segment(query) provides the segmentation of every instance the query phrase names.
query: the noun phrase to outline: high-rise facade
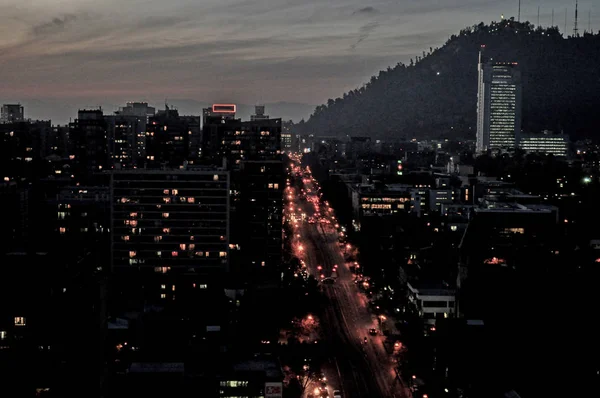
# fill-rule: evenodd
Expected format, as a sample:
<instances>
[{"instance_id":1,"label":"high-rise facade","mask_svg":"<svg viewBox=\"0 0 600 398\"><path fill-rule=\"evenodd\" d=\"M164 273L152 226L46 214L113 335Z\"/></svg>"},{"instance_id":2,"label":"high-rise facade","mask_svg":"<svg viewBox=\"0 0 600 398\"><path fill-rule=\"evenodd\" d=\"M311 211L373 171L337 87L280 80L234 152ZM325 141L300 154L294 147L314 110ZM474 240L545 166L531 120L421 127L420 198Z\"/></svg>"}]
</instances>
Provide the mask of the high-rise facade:
<instances>
[{"instance_id":1,"label":"high-rise facade","mask_svg":"<svg viewBox=\"0 0 600 398\"><path fill-rule=\"evenodd\" d=\"M522 101L521 76L516 62L489 62L484 55L484 46L479 54L478 73L477 124L477 141L476 146L477 152L482 153L490 150L513 149L518 145L521 126L521 113Z\"/></svg>"},{"instance_id":2,"label":"high-rise facade","mask_svg":"<svg viewBox=\"0 0 600 398\"><path fill-rule=\"evenodd\" d=\"M127 280L127 275L144 284L143 296L147 302L156 303L166 299L173 300L175 289L204 288L223 277L229 266L229 172L216 168L212 169L154 170L130 170L114 171L111 176L111 254L112 269L116 279Z\"/></svg>"},{"instance_id":3,"label":"high-rise facade","mask_svg":"<svg viewBox=\"0 0 600 398\"><path fill-rule=\"evenodd\" d=\"M284 182L284 171L281 150L281 119L266 119L243 122L238 119L223 119L219 117L208 117L203 127L203 157L208 161L218 164L225 164L232 174L231 200L232 220L231 244L240 250L233 252L234 274L261 283L272 284L279 273L282 253L281 233L282 229L282 202Z\"/></svg>"},{"instance_id":4,"label":"high-rise facade","mask_svg":"<svg viewBox=\"0 0 600 398\"><path fill-rule=\"evenodd\" d=\"M86 109L78 111L78 117L74 122L69 124L69 139L72 146L75 166L75 176L78 182L82 180L87 182L95 174L109 169L110 162L109 160L107 124L102 109Z\"/></svg>"},{"instance_id":5,"label":"high-rise facade","mask_svg":"<svg viewBox=\"0 0 600 398\"><path fill-rule=\"evenodd\" d=\"M159 110L155 116L150 117L147 127L146 136L146 158L145 162L147 167L154 168L159 167L178 168L182 167L190 159L191 151L191 144L195 135L200 133L200 118L180 116L178 110L171 108L167 105L164 110Z\"/></svg>"}]
</instances>

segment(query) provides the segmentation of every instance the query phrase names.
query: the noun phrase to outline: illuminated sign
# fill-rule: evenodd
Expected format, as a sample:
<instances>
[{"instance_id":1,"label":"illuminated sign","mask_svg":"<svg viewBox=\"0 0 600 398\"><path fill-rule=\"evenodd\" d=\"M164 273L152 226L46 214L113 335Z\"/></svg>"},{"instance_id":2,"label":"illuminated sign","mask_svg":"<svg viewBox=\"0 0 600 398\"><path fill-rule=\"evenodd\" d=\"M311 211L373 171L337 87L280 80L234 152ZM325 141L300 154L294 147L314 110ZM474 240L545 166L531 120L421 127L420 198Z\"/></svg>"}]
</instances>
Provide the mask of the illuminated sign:
<instances>
[{"instance_id":1,"label":"illuminated sign","mask_svg":"<svg viewBox=\"0 0 600 398\"><path fill-rule=\"evenodd\" d=\"M236 105L234 104L213 104L212 108L212 112L217 113L236 113Z\"/></svg>"},{"instance_id":2,"label":"illuminated sign","mask_svg":"<svg viewBox=\"0 0 600 398\"><path fill-rule=\"evenodd\" d=\"M283 389L282 384L281 382L269 382L265 383L265 398L282 398L282 393Z\"/></svg>"}]
</instances>

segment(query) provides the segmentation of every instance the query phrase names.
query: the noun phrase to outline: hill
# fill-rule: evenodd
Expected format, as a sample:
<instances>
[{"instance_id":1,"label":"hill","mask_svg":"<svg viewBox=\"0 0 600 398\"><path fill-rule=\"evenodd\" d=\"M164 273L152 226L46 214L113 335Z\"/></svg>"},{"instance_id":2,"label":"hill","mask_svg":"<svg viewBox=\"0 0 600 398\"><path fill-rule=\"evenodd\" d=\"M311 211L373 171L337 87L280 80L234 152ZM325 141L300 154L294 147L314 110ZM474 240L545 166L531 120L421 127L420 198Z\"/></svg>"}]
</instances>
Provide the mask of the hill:
<instances>
[{"instance_id":1,"label":"hill","mask_svg":"<svg viewBox=\"0 0 600 398\"><path fill-rule=\"evenodd\" d=\"M519 22L509 19L487 25L483 23L461 30L458 35L452 35L441 48L429 50L408 65L400 63L381 72L361 87L344 94L342 98L330 99L326 104L318 106L306 123L302 121L295 126L297 131L322 135L363 135L380 138L447 137L475 138L478 51L485 44L487 55L498 61L518 62L522 71L523 93L523 116L522 127L524 131L562 130L574 137L590 137L600 129L600 67L600 34L585 34L579 37L564 38L557 28L535 28L528 22Z\"/></svg>"}]
</instances>

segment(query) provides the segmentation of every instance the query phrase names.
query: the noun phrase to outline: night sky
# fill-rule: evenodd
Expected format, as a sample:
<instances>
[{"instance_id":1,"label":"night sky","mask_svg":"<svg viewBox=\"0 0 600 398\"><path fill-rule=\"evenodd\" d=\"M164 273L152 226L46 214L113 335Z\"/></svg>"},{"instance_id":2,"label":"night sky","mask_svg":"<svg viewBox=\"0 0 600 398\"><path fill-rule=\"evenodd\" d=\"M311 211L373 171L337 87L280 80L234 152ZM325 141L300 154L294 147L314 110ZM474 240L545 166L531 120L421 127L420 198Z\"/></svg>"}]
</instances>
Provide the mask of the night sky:
<instances>
[{"instance_id":1,"label":"night sky","mask_svg":"<svg viewBox=\"0 0 600 398\"><path fill-rule=\"evenodd\" d=\"M284 101L318 104L360 85L379 70L400 61L405 62L430 47L441 46L451 34L466 26L500 19L501 14L517 17L517 0L190 0L0 0L0 89L2 100L101 98L124 99L154 98L187 98L208 101L233 101L245 103ZM569 7L568 32L572 30L575 1L544 0L532 1L522 0L521 20L537 21L537 7L541 6L540 24L550 26L552 8L555 8L555 24L563 30L565 8ZM594 16L593 0L579 1L581 32L588 27L588 11L592 9L592 30L600 29L600 12Z\"/></svg>"}]
</instances>

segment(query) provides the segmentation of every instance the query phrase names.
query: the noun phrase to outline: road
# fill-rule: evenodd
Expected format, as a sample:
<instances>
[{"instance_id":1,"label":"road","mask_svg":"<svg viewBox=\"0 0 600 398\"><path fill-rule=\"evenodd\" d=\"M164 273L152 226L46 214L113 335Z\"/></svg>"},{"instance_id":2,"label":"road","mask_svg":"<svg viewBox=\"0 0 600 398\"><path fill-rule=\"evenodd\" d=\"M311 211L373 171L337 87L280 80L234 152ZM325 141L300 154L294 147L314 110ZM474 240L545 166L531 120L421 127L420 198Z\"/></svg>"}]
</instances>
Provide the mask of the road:
<instances>
[{"instance_id":1,"label":"road","mask_svg":"<svg viewBox=\"0 0 600 398\"><path fill-rule=\"evenodd\" d=\"M333 385L331 389L340 388L345 398L364 397L380 397L401 398L409 395L396 378L393 363L383 346L383 336L370 336L368 332L369 328L377 328L377 321L368 308L368 301L354 282L353 274L344 259L343 250L338 242L339 234L331 211L318 201L314 179L305 177L303 184L306 194L306 200L300 199L301 195L292 188L289 189L288 214L294 213L298 221L292 222L295 238L294 242L298 255L304 260L309 272L319 279L323 276L337 276L332 284L321 283L327 302L322 315L321 324L325 342L330 345L334 354L332 361L333 371L327 375L329 380L338 379L340 386ZM310 223L305 221L316 214L317 210L329 219L332 223ZM337 264L337 274L332 272ZM367 336L367 344L362 340ZM301 221L303 213L305 220Z\"/></svg>"}]
</instances>

